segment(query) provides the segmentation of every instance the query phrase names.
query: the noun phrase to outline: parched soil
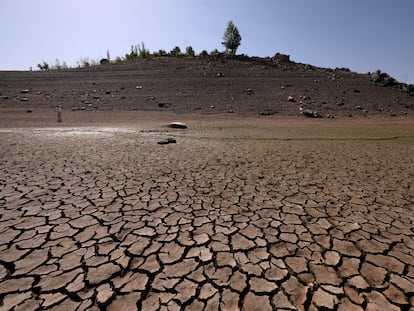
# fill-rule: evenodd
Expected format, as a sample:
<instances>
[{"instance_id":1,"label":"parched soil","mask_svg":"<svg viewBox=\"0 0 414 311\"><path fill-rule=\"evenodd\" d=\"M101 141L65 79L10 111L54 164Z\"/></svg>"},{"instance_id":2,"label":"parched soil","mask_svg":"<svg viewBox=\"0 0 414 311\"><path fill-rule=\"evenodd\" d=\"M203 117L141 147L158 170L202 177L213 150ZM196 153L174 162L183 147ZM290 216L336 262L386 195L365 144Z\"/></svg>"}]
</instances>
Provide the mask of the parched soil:
<instances>
[{"instance_id":1,"label":"parched soil","mask_svg":"<svg viewBox=\"0 0 414 311\"><path fill-rule=\"evenodd\" d=\"M139 78L130 68L122 73L102 70L96 76L93 69L68 72L16 73L0 74L1 83L0 118L0 310L327 310L411 310L414 306L414 122L410 111L390 117L400 106L393 104L377 115L352 110L353 118L347 116L355 98L375 88L384 99L396 97L409 106L411 97L394 89L380 88L361 76L358 91L352 91L344 110L337 110L335 119L308 119L297 113L299 102L285 102L286 88L294 90L295 86L280 87L282 73L277 79L277 114L262 116L258 114L266 105L257 97L262 87L256 71L256 85L238 75L229 87L234 92L242 91L234 101L241 103L238 110L231 99L215 100L217 89L229 76L216 77L213 69L204 86L198 81L199 96L189 95L186 86L193 85L191 79L172 82L173 78L146 73ZM63 122L58 124L53 107L57 102L63 105ZM172 129L164 125L174 121L186 122L188 130ZM162 94L161 83L184 86ZM157 144L168 138L174 138L177 143ZM255 91L246 95L245 88Z\"/></svg>"}]
</instances>

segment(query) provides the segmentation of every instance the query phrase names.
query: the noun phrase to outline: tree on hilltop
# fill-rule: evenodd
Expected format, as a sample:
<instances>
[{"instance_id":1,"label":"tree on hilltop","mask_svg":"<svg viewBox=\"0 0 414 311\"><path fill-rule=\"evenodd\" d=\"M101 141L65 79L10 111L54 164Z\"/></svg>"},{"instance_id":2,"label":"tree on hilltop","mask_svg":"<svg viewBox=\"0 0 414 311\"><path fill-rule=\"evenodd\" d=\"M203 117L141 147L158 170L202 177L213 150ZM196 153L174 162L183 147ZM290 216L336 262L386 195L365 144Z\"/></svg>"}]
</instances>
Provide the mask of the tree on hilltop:
<instances>
[{"instance_id":1,"label":"tree on hilltop","mask_svg":"<svg viewBox=\"0 0 414 311\"><path fill-rule=\"evenodd\" d=\"M241 37L237 27L234 25L233 21L229 21L225 32L223 36L223 40L222 45L226 48L226 52L235 55L237 50L240 45L241 41Z\"/></svg>"}]
</instances>

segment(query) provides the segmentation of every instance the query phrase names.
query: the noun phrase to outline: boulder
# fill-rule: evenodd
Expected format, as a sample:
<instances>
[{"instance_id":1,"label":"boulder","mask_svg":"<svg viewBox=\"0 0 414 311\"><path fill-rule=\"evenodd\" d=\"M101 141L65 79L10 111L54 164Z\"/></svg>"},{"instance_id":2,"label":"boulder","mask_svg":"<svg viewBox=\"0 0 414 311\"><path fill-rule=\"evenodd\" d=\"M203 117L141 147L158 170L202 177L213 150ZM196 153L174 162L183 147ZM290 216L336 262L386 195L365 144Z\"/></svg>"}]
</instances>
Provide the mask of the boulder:
<instances>
[{"instance_id":1,"label":"boulder","mask_svg":"<svg viewBox=\"0 0 414 311\"><path fill-rule=\"evenodd\" d=\"M168 138L160 141L158 141L158 143L159 145L174 144L177 142L175 138L171 137Z\"/></svg>"},{"instance_id":2,"label":"boulder","mask_svg":"<svg viewBox=\"0 0 414 311\"><path fill-rule=\"evenodd\" d=\"M276 53L273 58L273 61L276 63L290 63L290 55L280 54L282 53Z\"/></svg>"},{"instance_id":3,"label":"boulder","mask_svg":"<svg viewBox=\"0 0 414 311\"><path fill-rule=\"evenodd\" d=\"M319 112L310 109L307 109L303 110L303 114L305 117L316 118L322 117L317 113Z\"/></svg>"},{"instance_id":4,"label":"boulder","mask_svg":"<svg viewBox=\"0 0 414 311\"><path fill-rule=\"evenodd\" d=\"M173 122L168 124L167 123L167 127L171 128L180 129L186 129L188 128L186 124L181 122Z\"/></svg>"}]
</instances>

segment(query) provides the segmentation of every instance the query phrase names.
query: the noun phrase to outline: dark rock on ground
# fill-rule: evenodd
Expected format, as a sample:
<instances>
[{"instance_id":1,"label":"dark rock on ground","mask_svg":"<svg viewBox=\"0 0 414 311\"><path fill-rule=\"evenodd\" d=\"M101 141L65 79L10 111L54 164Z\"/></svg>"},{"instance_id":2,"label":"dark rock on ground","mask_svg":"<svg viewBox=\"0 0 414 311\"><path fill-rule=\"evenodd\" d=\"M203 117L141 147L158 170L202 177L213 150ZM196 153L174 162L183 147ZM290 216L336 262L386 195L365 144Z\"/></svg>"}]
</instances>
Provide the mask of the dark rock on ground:
<instances>
[{"instance_id":1,"label":"dark rock on ground","mask_svg":"<svg viewBox=\"0 0 414 311\"><path fill-rule=\"evenodd\" d=\"M305 117L314 118L320 118L322 117L317 111L309 109L305 109L304 111L303 109L303 114Z\"/></svg>"},{"instance_id":2,"label":"dark rock on ground","mask_svg":"<svg viewBox=\"0 0 414 311\"><path fill-rule=\"evenodd\" d=\"M166 125L170 128L179 129L186 129L188 128L186 124L181 122L173 122Z\"/></svg>"}]
</instances>

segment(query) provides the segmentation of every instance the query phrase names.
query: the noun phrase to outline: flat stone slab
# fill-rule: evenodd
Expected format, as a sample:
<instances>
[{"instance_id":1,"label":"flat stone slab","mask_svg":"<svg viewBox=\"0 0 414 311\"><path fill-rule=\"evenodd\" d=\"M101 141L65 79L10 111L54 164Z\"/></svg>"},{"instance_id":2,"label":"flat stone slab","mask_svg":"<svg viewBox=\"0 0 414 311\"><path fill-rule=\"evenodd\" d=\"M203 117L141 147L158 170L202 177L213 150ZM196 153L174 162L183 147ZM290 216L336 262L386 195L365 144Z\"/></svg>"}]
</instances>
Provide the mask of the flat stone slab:
<instances>
[{"instance_id":1,"label":"flat stone slab","mask_svg":"<svg viewBox=\"0 0 414 311\"><path fill-rule=\"evenodd\" d=\"M187 129L188 127L185 123L179 122L172 122L167 124L167 127L177 129Z\"/></svg>"}]
</instances>

